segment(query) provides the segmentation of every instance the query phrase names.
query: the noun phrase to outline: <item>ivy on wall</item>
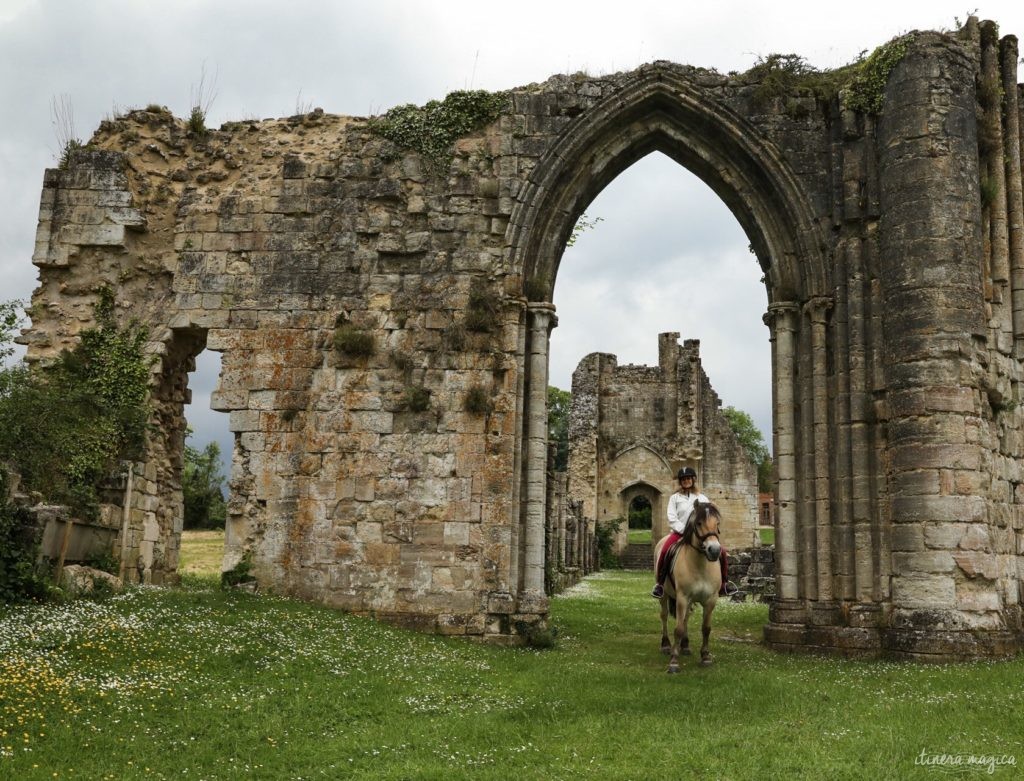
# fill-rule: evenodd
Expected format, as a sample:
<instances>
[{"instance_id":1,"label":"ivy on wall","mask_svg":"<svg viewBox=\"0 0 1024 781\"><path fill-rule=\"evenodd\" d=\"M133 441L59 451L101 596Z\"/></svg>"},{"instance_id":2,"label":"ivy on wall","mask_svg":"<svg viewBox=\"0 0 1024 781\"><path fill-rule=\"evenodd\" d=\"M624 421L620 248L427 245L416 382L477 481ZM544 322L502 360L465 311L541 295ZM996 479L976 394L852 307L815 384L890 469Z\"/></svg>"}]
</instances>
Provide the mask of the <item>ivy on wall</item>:
<instances>
[{"instance_id":1,"label":"ivy on wall","mask_svg":"<svg viewBox=\"0 0 1024 781\"><path fill-rule=\"evenodd\" d=\"M494 93L481 90L452 92L441 101L433 100L421 107L413 104L405 104L391 109L385 115L370 120L370 129L400 147L417 151L436 173L441 173L451 159L453 145L455 141L481 128L493 121L509 107L511 97L505 92Z\"/></svg>"},{"instance_id":2,"label":"ivy on wall","mask_svg":"<svg viewBox=\"0 0 1024 781\"><path fill-rule=\"evenodd\" d=\"M114 299L110 289L101 289L95 309L96 327L82 331L79 342L72 350L64 351L52 365L38 369L16 366L0 371L0 459L20 474L25 490L39 492L47 501L65 504L80 518L94 518L98 511L98 493L102 484L117 470L121 460L142 457L149 418L148 385L153 358L143 353L147 332L138 326L119 327L114 316Z\"/></svg>"},{"instance_id":3,"label":"ivy on wall","mask_svg":"<svg viewBox=\"0 0 1024 781\"><path fill-rule=\"evenodd\" d=\"M786 108L792 115L800 112L799 104L794 101L794 93L802 91L826 105L843 94L843 107L867 114L878 114L882 111L886 83L891 72L906 54L913 39L913 34L907 34L893 39L852 63L832 70L818 70L796 54L772 54L765 57L743 75L744 79L755 84L752 95L755 105L765 105L774 98L787 98Z\"/></svg>"}]
</instances>

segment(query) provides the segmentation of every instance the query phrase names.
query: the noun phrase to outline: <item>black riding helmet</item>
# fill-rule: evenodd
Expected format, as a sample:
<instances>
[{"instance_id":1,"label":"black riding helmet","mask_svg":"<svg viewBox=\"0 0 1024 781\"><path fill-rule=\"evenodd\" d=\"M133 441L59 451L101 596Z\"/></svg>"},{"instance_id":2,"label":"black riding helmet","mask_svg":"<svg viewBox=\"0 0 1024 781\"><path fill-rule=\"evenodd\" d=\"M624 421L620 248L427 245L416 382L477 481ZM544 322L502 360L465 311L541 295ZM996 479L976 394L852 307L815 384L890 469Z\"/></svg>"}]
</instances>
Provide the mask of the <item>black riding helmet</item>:
<instances>
[{"instance_id":1,"label":"black riding helmet","mask_svg":"<svg viewBox=\"0 0 1024 781\"><path fill-rule=\"evenodd\" d=\"M696 481L697 477L696 471L691 467L686 467L678 470L677 475L677 481L681 481L688 476Z\"/></svg>"}]
</instances>

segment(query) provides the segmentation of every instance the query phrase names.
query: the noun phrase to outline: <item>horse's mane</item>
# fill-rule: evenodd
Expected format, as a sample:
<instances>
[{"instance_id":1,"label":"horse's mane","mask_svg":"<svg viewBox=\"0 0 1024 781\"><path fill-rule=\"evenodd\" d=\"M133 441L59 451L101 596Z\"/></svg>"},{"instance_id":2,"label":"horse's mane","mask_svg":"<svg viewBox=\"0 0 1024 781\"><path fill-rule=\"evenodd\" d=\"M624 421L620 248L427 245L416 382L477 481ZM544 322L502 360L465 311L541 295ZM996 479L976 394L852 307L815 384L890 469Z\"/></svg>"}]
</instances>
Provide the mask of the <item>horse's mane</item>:
<instances>
[{"instance_id":1,"label":"horse's mane","mask_svg":"<svg viewBox=\"0 0 1024 781\"><path fill-rule=\"evenodd\" d=\"M721 521L721 515L717 508L711 503L697 502L694 509L693 517L689 523L687 523L682 536L682 542L685 546L691 544L696 527L702 523L709 514Z\"/></svg>"}]
</instances>

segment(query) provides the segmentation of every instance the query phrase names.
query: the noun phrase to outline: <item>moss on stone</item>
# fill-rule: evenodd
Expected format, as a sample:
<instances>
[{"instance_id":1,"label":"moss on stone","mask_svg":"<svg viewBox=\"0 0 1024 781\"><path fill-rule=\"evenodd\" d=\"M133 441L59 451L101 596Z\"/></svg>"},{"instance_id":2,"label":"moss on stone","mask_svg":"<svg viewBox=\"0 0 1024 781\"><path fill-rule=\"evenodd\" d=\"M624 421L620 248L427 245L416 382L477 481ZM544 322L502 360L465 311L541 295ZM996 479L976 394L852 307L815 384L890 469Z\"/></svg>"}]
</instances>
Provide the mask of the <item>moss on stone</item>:
<instances>
[{"instance_id":1,"label":"moss on stone","mask_svg":"<svg viewBox=\"0 0 1024 781\"><path fill-rule=\"evenodd\" d=\"M334 347L336 351L353 357L366 357L374 354L376 348L373 335L367 332L348 324L337 326L334 335Z\"/></svg>"}]
</instances>

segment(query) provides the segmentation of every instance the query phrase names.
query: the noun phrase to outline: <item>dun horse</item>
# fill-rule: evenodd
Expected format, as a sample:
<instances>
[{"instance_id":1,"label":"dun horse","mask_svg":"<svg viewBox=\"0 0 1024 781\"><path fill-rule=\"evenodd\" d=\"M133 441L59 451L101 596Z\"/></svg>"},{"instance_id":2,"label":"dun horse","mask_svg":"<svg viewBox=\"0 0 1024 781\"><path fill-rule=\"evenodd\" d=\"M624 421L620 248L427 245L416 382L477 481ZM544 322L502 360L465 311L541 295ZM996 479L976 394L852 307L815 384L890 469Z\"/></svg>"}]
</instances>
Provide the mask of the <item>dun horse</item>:
<instances>
[{"instance_id":1,"label":"dun horse","mask_svg":"<svg viewBox=\"0 0 1024 781\"><path fill-rule=\"evenodd\" d=\"M713 662L708 649L711 630L711 618L722 583L719 559L722 548L719 539L720 514L713 504L697 502L673 558L664 565L670 568L670 577L666 579L664 595L661 599L661 616L663 632L661 640L661 652L670 655L668 673L679 673L678 655L690 655L687 624L692 606L696 603L701 604L703 616L702 627L701 666L708 666ZM670 644L667 632L667 620L670 609L675 611L674 643ZM655 553L656 563L668 537L659 540Z\"/></svg>"}]
</instances>

